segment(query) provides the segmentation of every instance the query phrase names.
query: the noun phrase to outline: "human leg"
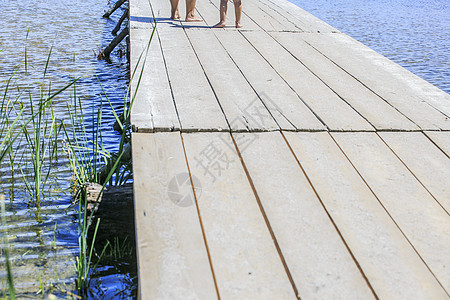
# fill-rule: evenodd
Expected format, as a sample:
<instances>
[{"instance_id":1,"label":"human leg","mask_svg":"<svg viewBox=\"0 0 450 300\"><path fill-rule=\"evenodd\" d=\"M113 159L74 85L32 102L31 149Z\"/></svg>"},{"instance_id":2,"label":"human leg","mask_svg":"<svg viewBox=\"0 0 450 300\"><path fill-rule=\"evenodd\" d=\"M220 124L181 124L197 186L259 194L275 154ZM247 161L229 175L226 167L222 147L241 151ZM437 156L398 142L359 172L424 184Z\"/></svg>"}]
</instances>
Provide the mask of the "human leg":
<instances>
[{"instance_id":1,"label":"human leg","mask_svg":"<svg viewBox=\"0 0 450 300\"><path fill-rule=\"evenodd\" d=\"M202 21L203 21L202 19L194 15L195 10L196 0L186 0L186 16L185 21L189 22Z\"/></svg>"},{"instance_id":2,"label":"human leg","mask_svg":"<svg viewBox=\"0 0 450 300\"><path fill-rule=\"evenodd\" d=\"M242 5L241 0L234 0L235 13L235 17L236 21L235 20L236 28L240 28L242 27L241 23Z\"/></svg>"},{"instance_id":3,"label":"human leg","mask_svg":"<svg viewBox=\"0 0 450 300\"><path fill-rule=\"evenodd\" d=\"M178 6L179 0L170 0L171 4L171 19L177 20L180 19L179 11L178 10Z\"/></svg>"},{"instance_id":4,"label":"human leg","mask_svg":"<svg viewBox=\"0 0 450 300\"><path fill-rule=\"evenodd\" d=\"M220 22L213 26L213 27L217 28L221 28L225 27L226 21L227 6L228 0L221 0L220 3Z\"/></svg>"}]
</instances>

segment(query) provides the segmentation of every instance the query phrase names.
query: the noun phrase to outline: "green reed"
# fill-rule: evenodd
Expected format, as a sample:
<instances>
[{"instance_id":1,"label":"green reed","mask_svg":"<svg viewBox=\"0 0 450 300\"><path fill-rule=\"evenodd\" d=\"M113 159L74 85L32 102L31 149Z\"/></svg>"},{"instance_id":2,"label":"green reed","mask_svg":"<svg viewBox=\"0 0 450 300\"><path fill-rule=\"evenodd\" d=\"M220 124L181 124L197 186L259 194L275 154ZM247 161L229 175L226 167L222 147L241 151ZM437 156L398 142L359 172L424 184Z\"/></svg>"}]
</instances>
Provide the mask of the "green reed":
<instances>
[{"instance_id":1,"label":"green reed","mask_svg":"<svg viewBox=\"0 0 450 300\"><path fill-rule=\"evenodd\" d=\"M94 229L89 228L94 219L94 210L88 213L85 184L95 182L101 184L102 188L97 201L107 185L120 185L132 179L131 146L131 127L129 120L136 94L129 100L130 86L124 99L123 119L121 118L103 89L103 94L121 130L119 146L117 152L109 152L104 147L100 128L103 114L103 105L97 108L92 107L92 124L86 124L82 103L77 95L76 84L79 78L54 91L50 83L46 85L37 81L31 86L21 86L19 74L28 75L29 67L25 48L24 74L17 68L3 86L0 114L0 164L8 157L10 171L14 185L15 168L19 165L20 176L30 197L30 203L39 208L48 188L49 181L55 171L58 152L63 148L67 154L70 168L73 175L73 188L81 191L78 201L78 221L79 255L75 260L75 269L77 276L77 290L80 295L85 295L89 287L91 276L110 244L108 242L99 255L95 253L94 246L98 231L100 219L96 219ZM64 120L58 120L55 115L53 101L57 96L72 87L71 103L67 107L68 122ZM150 44L155 32L155 26L145 50L141 54L131 76L131 80L138 75L136 89L139 88ZM8 248L4 246L10 299L16 299ZM129 250L116 241L111 254L120 256ZM51 54L50 50L42 77L43 82L46 76ZM2 200L2 220L5 225L4 197L0 196ZM88 239L89 230L93 231L92 239ZM93 255L99 257L93 264ZM142 69L138 74L137 70L139 64ZM7 243L7 234L4 235Z\"/></svg>"},{"instance_id":2,"label":"green reed","mask_svg":"<svg viewBox=\"0 0 450 300\"><path fill-rule=\"evenodd\" d=\"M100 127L103 111L102 104L96 111L92 110L92 135L87 134L83 109L80 102L76 100L76 87L74 86L72 109L69 109L72 128L72 135L69 134L68 130L64 129L67 139L67 150L69 154L70 164L74 174L74 182L83 191L79 200L79 212L78 221L80 256L76 258L77 288L82 295L87 292L91 278L90 273L94 272L110 243L106 243L95 264L92 265L92 257L99 226L100 219L97 219L93 232L93 236L89 244L88 239L88 233L93 217L94 210L88 215L86 210L87 204L86 190L81 188L87 183L94 182L103 185L94 205L98 205L99 198L108 183L118 185L123 184L132 177L131 148L131 126L129 122L132 106L134 102L136 93L128 103L130 89L129 85L124 102L123 122L122 121L103 88L100 81L98 80L104 95L121 130L119 148L116 153L111 153L104 149ZM154 27L146 48L141 54L131 77L132 81L143 57L142 66L136 86L136 90L139 88L150 44L155 32L156 27ZM115 251L116 255L121 253L120 247L116 244ZM98 164L103 161L103 165Z\"/></svg>"}]
</instances>

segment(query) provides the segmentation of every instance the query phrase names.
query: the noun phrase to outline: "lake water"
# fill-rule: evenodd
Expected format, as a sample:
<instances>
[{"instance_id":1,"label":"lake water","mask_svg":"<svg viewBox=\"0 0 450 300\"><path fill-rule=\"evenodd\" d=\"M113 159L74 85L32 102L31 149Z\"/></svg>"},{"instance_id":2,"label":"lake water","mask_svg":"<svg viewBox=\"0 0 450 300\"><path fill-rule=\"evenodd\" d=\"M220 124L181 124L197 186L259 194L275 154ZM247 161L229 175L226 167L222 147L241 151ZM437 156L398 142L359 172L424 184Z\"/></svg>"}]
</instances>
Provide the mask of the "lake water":
<instances>
[{"instance_id":1,"label":"lake water","mask_svg":"<svg viewBox=\"0 0 450 300\"><path fill-rule=\"evenodd\" d=\"M92 107L98 107L101 102L107 108L108 104L98 80L102 83L105 93L119 112L127 92L128 74L126 57L113 53L110 62L97 60L97 55L113 38L111 32L123 11L119 10L108 20L101 17L109 4L107 0L86 0L80 1L58 0L0 0L2 35L0 41L0 92L3 96L5 82L12 74L17 66L25 62L25 53L29 74L17 74L19 85L39 86L48 56L51 52L45 83L50 83L55 90L69 83L75 78L82 77L77 84L77 94L86 112L86 121L90 122L89 115ZM6 195L6 218L12 265L16 288L23 297L43 297L38 294L40 284L47 286L58 283L57 295L65 296L61 290L73 291L75 279L74 259L78 255L77 214L77 206L71 205L71 194L61 192L70 186L71 174L63 152L58 161L59 182L51 184L48 189L49 194L38 207L29 203L23 184L11 178L7 167L0 168L0 194ZM107 298L117 294L116 298L127 298L136 291L136 276L124 268L125 262L121 266L101 265L93 283L95 293ZM110 110L105 109L101 129L104 145L108 151L116 150L120 137L113 129L114 117ZM55 99L55 114L60 120L68 119L66 104L71 101L70 91ZM0 289L5 291L5 275L3 250L0 264ZM133 243L132 238L128 237L128 242Z\"/></svg>"},{"instance_id":2,"label":"lake water","mask_svg":"<svg viewBox=\"0 0 450 300\"><path fill-rule=\"evenodd\" d=\"M347 34L397 63L450 94L450 1L446 0L289 0L293 3L314 15L342 32Z\"/></svg>"}]
</instances>

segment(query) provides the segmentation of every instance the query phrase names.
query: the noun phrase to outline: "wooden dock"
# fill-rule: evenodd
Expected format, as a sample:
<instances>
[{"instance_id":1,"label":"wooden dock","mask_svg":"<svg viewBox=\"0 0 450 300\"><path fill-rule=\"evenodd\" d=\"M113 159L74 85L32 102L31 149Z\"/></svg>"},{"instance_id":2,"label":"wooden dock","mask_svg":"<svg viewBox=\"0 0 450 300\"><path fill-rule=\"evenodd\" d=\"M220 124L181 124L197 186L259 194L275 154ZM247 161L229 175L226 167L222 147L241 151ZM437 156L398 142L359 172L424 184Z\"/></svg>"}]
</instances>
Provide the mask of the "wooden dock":
<instances>
[{"instance_id":1,"label":"wooden dock","mask_svg":"<svg viewBox=\"0 0 450 300\"><path fill-rule=\"evenodd\" d=\"M218 1L197 0L197 12L205 22L191 23L170 20L169 0L130 0L131 70L137 69L131 83L135 101L132 108L134 184L140 298L148 299L450 299L450 96L384 57L285 0L243 0L243 28L212 29L219 17ZM229 4L228 23L234 24L233 4ZM156 21L156 32L147 48ZM183 16L184 2L179 1Z\"/></svg>"}]
</instances>

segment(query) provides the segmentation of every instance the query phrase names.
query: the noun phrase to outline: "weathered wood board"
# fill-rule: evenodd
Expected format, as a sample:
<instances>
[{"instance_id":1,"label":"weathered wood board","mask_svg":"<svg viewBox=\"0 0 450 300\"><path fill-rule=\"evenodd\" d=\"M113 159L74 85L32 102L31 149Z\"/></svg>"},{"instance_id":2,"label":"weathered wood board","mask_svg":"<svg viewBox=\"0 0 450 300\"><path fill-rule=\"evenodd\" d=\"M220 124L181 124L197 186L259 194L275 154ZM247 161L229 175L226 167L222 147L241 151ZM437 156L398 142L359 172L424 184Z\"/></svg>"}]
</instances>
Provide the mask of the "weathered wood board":
<instances>
[{"instance_id":1,"label":"weathered wood board","mask_svg":"<svg viewBox=\"0 0 450 300\"><path fill-rule=\"evenodd\" d=\"M280 127L285 130L304 130L311 131L323 130L326 128L313 113L310 109L298 96L283 80L273 69L245 39L238 31L217 31L216 34L219 39L236 64L238 65L241 71L258 94ZM258 65L258 68L253 67Z\"/></svg>"},{"instance_id":2,"label":"weathered wood board","mask_svg":"<svg viewBox=\"0 0 450 300\"><path fill-rule=\"evenodd\" d=\"M369 124L358 112L345 102L318 78L274 40L271 36L264 32L245 32L244 35L282 78L325 124L329 130L338 131L375 131L374 127Z\"/></svg>"},{"instance_id":3,"label":"weathered wood board","mask_svg":"<svg viewBox=\"0 0 450 300\"><path fill-rule=\"evenodd\" d=\"M400 130L404 131L419 130L418 126L408 119L394 107L373 92L322 54L305 42L304 37L311 34L281 33L270 33L277 41L321 80L366 119L378 130Z\"/></svg>"},{"instance_id":4,"label":"weathered wood board","mask_svg":"<svg viewBox=\"0 0 450 300\"><path fill-rule=\"evenodd\" d=\"M338 65L396 108L411 120L424 130L450 130L450 121L448 109L450 110L450 95L442 91L438 92L434 86L419 78L405 69L401 68L393 62L344 34L328 34L312 35L305 35L305 40ZM441 110L435 108L435 97L439 98L439 103L442 103ZM420 94L414 87L418 85L419 80L424 87L420 88ZM431 90L429 95L427 89Z\"/></svg>"},{"instance_id":5,"label":"weathered wood board","mask_svg":"<svg viewBox=\"0 0 450 300\"><path fill-rule=\"evenodd\" d=\"M152 36L152 29L140 29L131 31L132 38L134 42L130 55L131 63L135 67L131 72L131 91L134 97L131 114L131 122L134 126L134 130L138 132L169 131L180 130L180 126L170 87L158 37L155 35Z\"/></svg>"},{"instance_id":6,"label":"weathered wood board","mask_svg":"<svg viewBox=\"0 0 450 300\"><path fill-rule=\"evenodd\" d=\"M138 271L140 283L140 299L181 299L190 298L215 299L217 295L199 220L199 216L193 203L194 199L180 133L176 133L133 134L133 160L140 163L133 163L135 208L138 262Z\"/></svg>"},{"instance_id":7,"label":"weathered wood board","mask_svg":"<svg viewBox=\"0 0 450 300\"><path fill-rule=\"evenodd\" d=\"M228 25L225 29L210 28L219 21L219 0L197 0L196 14L204 19L200 22L184 22L185 4L180 0L181 21L170 19L170 2L166 0L130 0L130 43L131 85L131 95L135 100L131 113L136 225L140 298L148 299L448 299L450 295L450 216L450 119L450 96L286 0L243 0L242 29L234 28L234 5L228 2ZM148 50L149 38L156 23L156 32Z\"/></svg>"},{"instance_id":8,"label":"weathered wood board","mask_svg":"<svg viewBox=\"0 0 450 300\"><path fill-rule=\"evenodd\" d=\"M212 31L194 30L187 30L186 32L204 70L209 82L214 90L214 92L219 101L232 131L271 131L280 129L261 100L249 84L217 39Z\"/></svg>"},{"instance_id":9,"label":"weathered wood board","mask_svg":"<svg viewBox=\"0 0 450 300\"><path fill-rule=\"evenodd\" d=\"M236 140L249 174L280 248L294 281L301 299L372 299L373 295L362 275L320 202L284 140L283 136L278 132L271 133L245 133L233 134Z\"/></svg>"},{"instance_id":10,"label":"weathered wood board","mask_svg":"<svg viewBox=\"0 0 450 300\"><path fill-rule=\"evenodd\" d=\"M447 268L450 263L450 256L441 253L450 253L450 219L448 214L406 168L401 162L383 142L376 133L333 133L332 135L352 163L380 202L395 221L406 237L445 289L450 292L450 273ZM395 133L399 140L402 133Z\"/></svg>"},{"instance_id":11,"label":"weathered wood board","mask_svg":"<svg viewBox=\"0 0 450 300\"><path fill-rule=\"evenodd\" d=\"M304 169L328 212L342 235L378 297L388 299L447 299L448 296L417 253L416 253L390 216L361 178L328 133L297 133L285 132L286 138ZM359 143L352 143L345 150L357 150L361 147ZM438 255L436 259L445 259L442 255ZM359 136L355 132L351 136ZM427 232L436 237L432 232Z\"/></svg>"},{"instance_id":12,"label":"weathered wood board","mask_svg":"<svg viewBox=\"0 0 450 300\"><path fill-rule=\"evenodd\" d=\"M168 27L158 28L158 30L164 57L166 61L167 71L170 82L181 126L184 131L219 131L228 130L228 125L221 108L212 90L187 37L183 29L178 30L174 30Z\"/></svg>"},{"instance_id":13,"label":"weathered wood board","mask_svg":"<svg viewBox=\"0 0 450 300\"><path fill-rule=\"evenodd\" d=\"M450 213L450 161L446 155L438 148L422 133L405 133L399 134L395 132L381 132L380 136L405 165L424 186L448 213Z\"/></svg>"},{"instance_id":14,"label":"weathered wood board","mask_svg":"<svg viewBox=\"0 0 450 300\"><path fill-rule=\"evenodd\" d=\"M450 158L450 133L449 131L445 132L433 131L426 131L425 134L436 144L439 149L443 152Z\"/></svg>"},{"instance_id":15,"label":"weathered wood board","mask_svg":"<svg viewBox=\"0 0 450 300\"><path fill-rule=\"evenodd\" d=\"M191 173L196 178L194 185L197 191L197 199L220 295L222 299L296 299L296 297L257 202L251 186L243 169L229 133L198 133L194 134L183 134L183 138Z\"/></svg>"}]
</instances>

